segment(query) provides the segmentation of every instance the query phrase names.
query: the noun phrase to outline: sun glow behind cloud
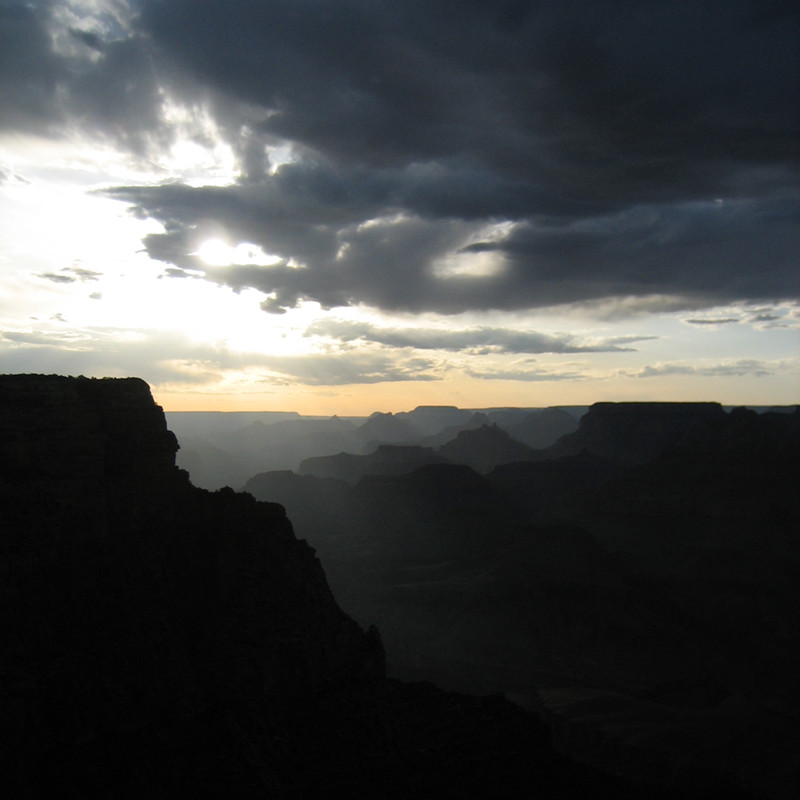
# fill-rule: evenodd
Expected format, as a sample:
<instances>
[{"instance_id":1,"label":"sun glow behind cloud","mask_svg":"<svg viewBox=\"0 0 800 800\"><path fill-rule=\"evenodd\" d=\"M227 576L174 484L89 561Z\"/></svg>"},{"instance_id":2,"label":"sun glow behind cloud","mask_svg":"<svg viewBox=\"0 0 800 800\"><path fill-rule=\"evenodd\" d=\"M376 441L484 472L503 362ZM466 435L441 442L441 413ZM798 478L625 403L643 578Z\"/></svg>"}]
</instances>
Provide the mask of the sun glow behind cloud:
<instances>
[{"instance_id":1,"label":"sun glow behind cloud","mask_svg":"<svg viewBox=\"0 0 800 800\"><path fill-rule=\"evenodd\" d=\"M219 239L209 239L204 242L193 255L197 255L205 263L214 266L246 265L263 266L270 266L280 263L282 260L280 256L265 253L259 245L245 242L232 246Z\"/></svg>"},{"instance_id":2,"label":"sun glow behind cloud","mask_svg":"<svg viewBox=\"0 0 800 800\"><path fill-rule=\"evenodd\" d=\"M472 253L457 252L437 260L432 265L434 275L439 278L489 278L498 276L505 270L506 266L503 258L497 254L484 252Z\"/></svg>"}]
</instances>

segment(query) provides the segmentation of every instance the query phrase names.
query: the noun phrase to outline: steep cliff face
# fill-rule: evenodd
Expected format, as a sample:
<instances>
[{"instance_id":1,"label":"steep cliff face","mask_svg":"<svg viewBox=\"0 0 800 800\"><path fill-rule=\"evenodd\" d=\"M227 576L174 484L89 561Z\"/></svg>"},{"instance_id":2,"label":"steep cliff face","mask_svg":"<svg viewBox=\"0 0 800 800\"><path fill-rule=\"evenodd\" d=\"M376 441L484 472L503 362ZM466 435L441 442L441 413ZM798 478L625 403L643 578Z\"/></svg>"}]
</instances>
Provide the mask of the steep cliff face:
<instances>
[{"instance_id":1,"label":"steep cliff face","mask_svg":"<svg viewBox=\"0 0 800 800\"><path fill-rule=\"evenodd\" d=\"M337 607L312 548L295 538L282 507L228 491L212 494L193 488L174 462L177 445L145 383L137 379L111 380L70 379L54 376L0 376L0 616L3 724L16 746L16 789L24 794L46 774L55 774L71 765L97 762L97 749L116 739L128 741L147 732L184 742L177 730L210 714L238 714L286 704L288 698L304 697L331 683L382 676L382 651L376 635L367 635Z\"/></svg>"},{"instance_id":2,"label":"steep cliff face","mask_svg":"<svg viewBox=\"0 0 800 800\"><path fill-rule=\"evenodd\" d=\"M109 505L111 498L127 497L129 502L169 492L182 481L173 464L178 447L175 438L166 428L161 410L153 403L148 386L141 380L97 381L49 376L23 375L0 378L0 481L5 501L1 515L4 542L8 545L10 535L21 534L20 547L36 547L40 536L79 538L106 533L113 510Z\"/></svg>"}]
</instances>

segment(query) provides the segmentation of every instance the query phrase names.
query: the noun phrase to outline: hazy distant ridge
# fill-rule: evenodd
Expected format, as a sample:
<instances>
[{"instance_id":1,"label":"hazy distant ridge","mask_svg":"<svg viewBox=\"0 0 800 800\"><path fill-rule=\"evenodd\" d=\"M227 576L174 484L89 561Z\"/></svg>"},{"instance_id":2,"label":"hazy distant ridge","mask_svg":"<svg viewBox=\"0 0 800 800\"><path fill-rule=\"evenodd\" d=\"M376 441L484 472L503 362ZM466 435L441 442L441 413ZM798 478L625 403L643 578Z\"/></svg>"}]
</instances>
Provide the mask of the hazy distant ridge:
<instances>
[{"instance_id":1,"label":"hazy distant ridge","mask_svg":"<svg viewBox=\"0 0 800 800\"><path fill-rule=\"evenodd\" d=\"M522 443L537 447L546 447L563 434L575 429L585 407L541 409L535 408L461 409L451 406L420 406L411 411L394 414L377 412L367 417L305 417L289 412L240 413L228 414L193 412L175 412L167 414L168 423L177 436L181 447L177 457L178 465L188 470L194 483L204 488L214 489L226 485L239 488L254 474L271 470L298 470L305 459L348 453L352 455L367 455L374 452L380 444L411 445L439 447L456 437L461 430L494 424Z\"/></svg>"}]
</instances>

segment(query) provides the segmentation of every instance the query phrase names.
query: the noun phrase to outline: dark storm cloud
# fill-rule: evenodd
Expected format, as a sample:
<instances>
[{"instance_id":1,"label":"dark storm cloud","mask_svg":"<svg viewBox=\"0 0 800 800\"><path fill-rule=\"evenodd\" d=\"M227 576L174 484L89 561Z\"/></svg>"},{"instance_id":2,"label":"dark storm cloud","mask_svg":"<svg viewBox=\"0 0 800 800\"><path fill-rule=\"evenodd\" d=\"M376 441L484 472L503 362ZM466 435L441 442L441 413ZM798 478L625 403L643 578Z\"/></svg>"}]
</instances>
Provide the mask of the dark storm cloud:
<instances>
[{"instance_id":1,"label":"dark storm cloud","mask_svg":"<svg viewBox=\"0 0 800 800\"><path fill-rule=\"evenodd\" d=\"M111 195L134 202L140 213L165 221L167 233L150 235L145 243L151 257L188 269L203 268L191 253L220 226L235 240L254 242L284 259L284 266L238 266L205 270L209 279L240 289L249 286L273 295L266 307L271 311L295 305L299 299L314 299L326 307L360 302L386 309L456 312L466 309L517 309L618 296L681 295L687 308L733 301L792 297L797 294L796 254L800 251L800 221L794 197L688 202L661 206L636 206L611 214L577 217L547 217L518 221L510 231L491 241L472 241L480 232L472 221L457 217L423 217L408 203L370 203L355 181L345 193L336 182L304 180L292 173L320 171L287 164L266 187L196 188L181 186L118 189ZM485 275L469 274L469 257L481 256L496 260L496 272ZM465 260L465 274L442 275L436 265L447 259ZM292 258L301 268L285 266Z\"/></svg>"},{"instance_id":2,"label":"dark storm cloud","mask_svg":"<svg viewBox=\"0 0 800 800\"><path fill-rule=\"evenodd\" d=\"M353 2L345 3L244 0L230 4L191 0L180 3L144 2L141 25L159 49L191 71L203 85L275 113L262 124L266 132L307 145L338 160L381 165L470 157L516 176L522 170L543 178L548 167L581 186L586 196L609 194L587 182L587 166L599 177L611 178L616 191L627 195L631 181L651 188L654 167L672 184L713 178L715 163L760 154L779 163L793 147L794 110L785 106L787 83L796 80L796 20L790 3L710 2L589 2L578 0L543 2ZM686 154L702 159L703 175L687 167Z\"/></svg>"},{"instance_id":3,"label":"dark storm cloud","mask_svg":"<svg viewBox=\"0 0 800 800\"><path fill-rule=\"evenodd\" d=\"M0 117L0 128L28 132L47 133L52 125L62 119L55 100L58 82L62 67L61 60L52 52L52 44L45 25L47 10L45 6L11 0L1 0L0 5Z\"/></svg>"},{"instance_id":4,"label":"dark storm cloud","mask_svg":"<svg viewBox=\"0 0 800 800\"><path fill-rule=\"evenodd\" d=\"M0 0L0 132L18 132L53 138L81 131L86 138L113 140L137 155L144 156L169 144L172 134L162 114L162 85L175 80L167 63L156 65L146 36L129 29L129 20L121 18L120 13L126 11L125 3L69 3L56 0ZM85 29L69 25L83 12Z\"/></svg>"},{"instance_id":5,"label":"dark storm cloud","mask_svg":"<svg viewBox=\"0 0 800 800\"><path fill-rule=\"evenodd\" d=\"M146 250L172 270L266 293L265 310L280 311L306 298L328 306L362 303L388 309L453 313L468 309L514 309L625 297L695 309L740 300L778 300L798 296L796 253L800 250L798 172L798 16L796 3L735 0L592 2L586 0L478 2L263 0L161 2L141 0L124 27L66 26L60 51L47 34L54 24L32 6L4 1L13 33L29 35L24 49L13 39L3 67L5 96L1 126L52 130L76 121L92 134L112 137L140 155L165 147L176 133L163 113L163 97L207 108L237 156L242 178L232 187L122 186L112 194L165 225L165 233L147 238ZM232 242L249 241L282 259L276 266L206 269L193 255L203 238L222 231ZM293 163L271 163L268 147L288 146Z\"/></svg>"}]
</instances>

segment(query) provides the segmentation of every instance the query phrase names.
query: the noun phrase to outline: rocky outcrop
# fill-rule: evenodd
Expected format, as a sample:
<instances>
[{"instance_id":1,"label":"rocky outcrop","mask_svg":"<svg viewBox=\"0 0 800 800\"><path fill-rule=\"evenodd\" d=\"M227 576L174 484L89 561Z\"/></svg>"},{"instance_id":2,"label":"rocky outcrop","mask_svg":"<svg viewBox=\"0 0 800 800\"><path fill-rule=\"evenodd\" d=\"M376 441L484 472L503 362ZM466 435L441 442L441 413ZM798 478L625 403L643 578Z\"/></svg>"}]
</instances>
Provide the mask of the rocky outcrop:
<instances>
[{"instance_id":1,"label":"rocky outcrop","mask_svg":"<svg viewBox=\"0 0 800 800\"><path fill-rule=\"evenodd\" d=\"M555 443L560 437L572 433L577 429L578 421L574 416L563 409L555 408L547 408L530 413L521 421L506 428L510 436L532 448L539 449L547 447Z\"/></svg>"},{"instance_id":2,"label":"rocky outcrop","mask_svg":"<svg viewBox=\"0 0 800 800\"><path fill-rule=\"evenodd\" d=\"M538 516L546 516L573 504L573 498L605 483L623 473L623 469L607 459L584 451L577 455L533 462L529 461L508 463L498 466L487 476L492 485L506 498L509 503L528 519Z\"/></svg>"},{"instance_id":3,"label":"rocky outcrop","mask_svg":"<svg viewBox=\"0 0 800 800\"><path fill-rule=\"evenodd\" d=\"M499 465L513 462L530 460L535 454L531 448L513 439L504 431L495 424L485 425L473 430L463 430L451 441L439 448L439 454L451 462L469 465L478 473L487 473Z\"/></svg>"},{"instance_id":4,"label":"rocky outcrop","mask_svg":"<svg viewBox=\"0 0 800 800\"><path fill-rule=\"evenodd\" d=\"M575 455L584 450L624 466L644 463L658 456L663 450L674 446L700 426L724 420L725 413L718 403L660 403L615 403L603 402L592 405L580 421L578 430L563 437L547 451L549 457Z\"/></svg>"},{"instance_id":5,"label":"rocky outcrop","mask_svg":"<svg viewBox=\"0 0 800 800\"><path fill-rule=\"evenodd\" d=\"M290 698L307 697L332 684L383 677L383 655L377 634L366 634L338 608L313 549L296 539L282 507L226 490L213 494L194 488L174 465L177 444L144 382L135 379L97 380L51 376L5 376L0 379L0 524L2 725L14 744L8 764L17 764L10 796L35 795L73 771L74 790L91 794L93 784L128 780L115 772L134 768L123 753L107 754L110 741L125 749L143 741L169 763L170 776L184 772L180 760L202 750L192 726L203 726L212 741L253 715L279 714ZM242 759L223 750L216 767L224 773Z\"/></svg>"},{"instance_id":6,"label":"rocky outcrop","mask_svg":"<svg viewBox=\"0 0 800 800\"><path fill-rule=\"evenodd\" d=\"M420 442L424 446L438 448L455 438L461 431L468 430L473 430L484 425L490 424L489 416L482 412L475 412L465 421L457 425L449 426L425 438Z\"/></svg>"},{"instance_id":7,"label":"rocky outcrop","mask_svg":"<svg viewBox=\"0 0 800 800\"><path fill-rule=\"evenodd\" d=\"M367 447L374 447L381 443L401 444L410 443L418 438L418 433L409 423L398 415L390 413L374 412L358 430L358 435Z\"/></svg>"}]
</instances>

